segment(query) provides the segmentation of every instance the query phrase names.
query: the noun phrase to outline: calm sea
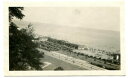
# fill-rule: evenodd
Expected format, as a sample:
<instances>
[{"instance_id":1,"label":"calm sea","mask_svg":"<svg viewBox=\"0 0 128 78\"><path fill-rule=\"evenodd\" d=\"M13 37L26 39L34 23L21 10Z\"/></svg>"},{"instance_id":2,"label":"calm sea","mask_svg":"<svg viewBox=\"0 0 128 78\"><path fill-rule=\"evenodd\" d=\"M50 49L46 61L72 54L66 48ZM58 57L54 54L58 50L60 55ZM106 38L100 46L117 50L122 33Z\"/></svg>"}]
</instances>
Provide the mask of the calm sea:
<instances>
[{"instance_id":1,"label":"calm sea","mask_svg":"<svg viewBox=\"0 0 128 78\"><path fill-rule=\"evenodd\" d=\"M102 49L113 50L113 49L120 50L120 32L118 31L104 30L94 29L86 28L83 26L84 27L79 27L63 26L56 25L41 23L35 23L34 25L33 23L34 30L35 28L35 33L36 33L43 36L48 36L54 38L68 41L74 43L82 45L86 45L90 47ZM22 22L22 24L17 22L17 23L20 27L20 25L25 25L25 23L23 24Z\"/></svg>"}]
</instances>

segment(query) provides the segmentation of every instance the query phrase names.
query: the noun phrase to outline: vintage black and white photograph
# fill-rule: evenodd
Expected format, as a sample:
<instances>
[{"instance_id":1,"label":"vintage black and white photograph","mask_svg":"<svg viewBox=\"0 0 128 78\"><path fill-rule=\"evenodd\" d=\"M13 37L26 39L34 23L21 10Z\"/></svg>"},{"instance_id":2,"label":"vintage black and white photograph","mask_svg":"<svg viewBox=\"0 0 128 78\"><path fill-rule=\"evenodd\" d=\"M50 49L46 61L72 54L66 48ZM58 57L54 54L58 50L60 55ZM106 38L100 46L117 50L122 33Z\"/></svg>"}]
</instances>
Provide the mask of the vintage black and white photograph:
<instances>
[{"instance_id":1,"label":"vintage black and white photograph","mask_svg":"<svg viewBox=\"0 0 128 78\"><path fill-rule=\"evenodd\" d=\"M120 8L118 7L20 7L16 6L18 7L8 7L9 15L9 71L50 71L64 71L85 70L120 70L121 63L120 40Z\"/></svg>"}]
</instances>

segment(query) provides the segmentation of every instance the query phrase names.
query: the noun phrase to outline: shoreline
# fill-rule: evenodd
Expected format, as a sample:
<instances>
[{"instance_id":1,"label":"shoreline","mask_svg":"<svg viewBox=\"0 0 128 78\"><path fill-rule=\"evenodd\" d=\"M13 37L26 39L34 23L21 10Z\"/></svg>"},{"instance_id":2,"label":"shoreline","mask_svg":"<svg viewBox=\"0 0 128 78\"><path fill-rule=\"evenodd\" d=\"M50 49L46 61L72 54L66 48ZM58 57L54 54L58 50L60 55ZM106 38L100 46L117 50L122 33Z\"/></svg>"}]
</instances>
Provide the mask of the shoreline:
<instances>
[{"instance_id":1,"label":"shoreline","mask_svg":"<svg viewBox=\"0 0 128 78\"><path fill-rule=\"evenodd\" d=\"M86 47L88 46L79 45L71 43L67 41L54 39L49 37L42 37L41 41L40 39L40 45L39 43L40 48L41 48L50 52L51 51L55 51L59 52L60 51L65 51L61 54L69 53L65 55L72 54L74 53L74 56L76 53L77 57L79 54L80 56L88 58L88 57L93 61L89 63L99 66L100 67L102 67L111 70L119 70L120 68L120 54L110 53L112 52L107 52L104 50L97 49ZM81 53L80 51L82 50L83 52ZM97 62L97 63L95 62L96 60ZM90 54L91 52L91 56Z\"/></svg>"}]
</instances>

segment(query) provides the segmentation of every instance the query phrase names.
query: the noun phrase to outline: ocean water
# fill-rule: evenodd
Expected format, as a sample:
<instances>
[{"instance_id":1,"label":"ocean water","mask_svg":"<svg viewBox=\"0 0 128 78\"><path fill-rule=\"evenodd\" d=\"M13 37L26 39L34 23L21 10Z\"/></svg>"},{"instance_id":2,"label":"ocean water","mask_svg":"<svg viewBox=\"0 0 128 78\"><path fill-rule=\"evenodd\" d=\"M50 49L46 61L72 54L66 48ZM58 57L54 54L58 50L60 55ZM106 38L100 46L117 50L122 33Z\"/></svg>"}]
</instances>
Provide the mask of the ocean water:
<instances>
[{"instance_id":1,"label":"ocean water","mask_svg":"<svg viewBox=\"0 0 128 78\"><path fill-rule=\"evenodd\" d=\"M34 31L35 33L43 36L47 36L58 39L69 41L69 42L78 44L82 45L86 45L90 47L95 48L109 50L120 50L120 33L119 31L105 30L95 29L82 27L77 26L79 27L66 26L60 25L55 25L43 23L33 23L33 27L35 31ZM29 24L27 23L21 23L23 24L16 22L16 24L18 24L21 28L23 25L26 26Z\"/></svg>"},{"instance_id":2,"label":"ocean water","mask_svg":"<svg viewBox=\"0 0 128 78\"><path fill-rule=\"evenodd\" d=\"M86 45L90 47L104 49L110 50L117 49L115 50L120 50L120 32L108 30L101 30L97 29L83 28L77 27L61 26L54 26L46 25L42 25L40 29L39 27L41 26L36 26L35 28L35 32L36 32L41 35L46 36L48 36L54 38L68 41L74 43L82 45Z\"/></svg>"}]
</instances>

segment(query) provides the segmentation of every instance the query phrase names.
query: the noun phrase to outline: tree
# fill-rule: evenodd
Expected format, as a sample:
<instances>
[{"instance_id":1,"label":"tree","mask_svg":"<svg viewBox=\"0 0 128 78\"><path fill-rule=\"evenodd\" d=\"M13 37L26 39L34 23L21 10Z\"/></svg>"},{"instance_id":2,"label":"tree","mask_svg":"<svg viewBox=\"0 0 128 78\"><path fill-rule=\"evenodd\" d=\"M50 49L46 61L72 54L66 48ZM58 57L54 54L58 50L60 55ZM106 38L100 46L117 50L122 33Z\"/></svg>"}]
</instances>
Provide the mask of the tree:
<instances>
[{"instance_id":1,"label":"tree","mask_svg":"<svg viewBox=\"0 0 128 78\"><path fill-rule=\"evenodd\" d=\"M13 17L17 17L15 18L21 19L25 16L22 12L23 9L24 11L24 8L22 7L9 7L9 22L11 22L13 18Z\"/></svg>"},{"instance_id":2,"label":"tree","mask_svg":"<svg viewBox=\"0 0 128 78\"><path fill-rule=\"evenodd\" d=\"M39 61L41 60L39 59L43 57L43 53L42 53L37 50L38 46L38 44L33 41L35 40L32 29L29 28L29 27L26 29L24 29L18 30L18 26L14 23L12 21L13 17L15 17L19 19L22 19L24 15L22 14L21 10L23 10L23 8L21 7L12 7L10 8L9 9L9 20L10 24L9 29L9 70L26 70L30 69L37 70L42 70L41 65L43 64Z\"/></svg>"},{"instance_id":3,"label":"tree","mask_svg":"<svg viewBox=\"0 0 128 78\"><path fill-rule=\"evenodd\" d=\"M63 68L59 66L60 67L58 67L54 69L55 71L60 70L65 70Z\"/></svg>"}]
</instances>

